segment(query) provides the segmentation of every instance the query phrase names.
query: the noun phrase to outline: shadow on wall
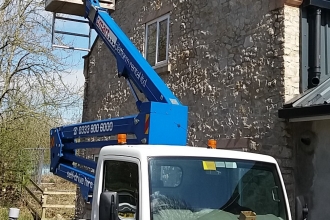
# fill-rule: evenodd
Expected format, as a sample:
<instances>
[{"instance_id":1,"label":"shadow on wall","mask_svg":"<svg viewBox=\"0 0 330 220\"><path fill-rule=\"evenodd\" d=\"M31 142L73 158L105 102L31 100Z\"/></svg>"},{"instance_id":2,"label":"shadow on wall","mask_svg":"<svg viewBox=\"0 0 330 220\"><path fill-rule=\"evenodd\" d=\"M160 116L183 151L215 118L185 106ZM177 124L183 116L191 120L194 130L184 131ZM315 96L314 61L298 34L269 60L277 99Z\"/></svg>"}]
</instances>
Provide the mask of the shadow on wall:
<instances>
[{"instance_id":1,"label":"shadow on wall","mask_svg":"<svg viewBox=\"0 0 330 220\"><path fill-rule=\"evenodd\" d=\"M304 122L294 123L293 125L294 129L296 153L296 167L295 171L296 187L296 196L303 196L308 206L308 219L326 219L330 218L330 210L324 208L326 204L330 204L330 189L329 185L330 179L330 165L329 161L330 155L330 147L328 146L330 143L330 120L322 120L324 121Z\"/></svg>"}]
</instances>

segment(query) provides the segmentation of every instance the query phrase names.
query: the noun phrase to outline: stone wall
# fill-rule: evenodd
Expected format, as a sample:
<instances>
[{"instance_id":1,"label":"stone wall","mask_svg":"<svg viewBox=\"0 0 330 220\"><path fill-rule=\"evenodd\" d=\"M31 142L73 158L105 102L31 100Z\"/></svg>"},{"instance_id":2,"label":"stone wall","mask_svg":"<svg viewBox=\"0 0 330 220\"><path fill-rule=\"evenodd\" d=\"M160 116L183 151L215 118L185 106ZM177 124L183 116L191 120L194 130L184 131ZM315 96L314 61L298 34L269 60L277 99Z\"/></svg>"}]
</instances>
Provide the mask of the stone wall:
<instances>
[{"instance_id":1,"label":"stone wall","mask_svg":"<svg viewBox=\"0 0 330 220\"><path fill-rule=\"evenodd\" d=\"M295 96L301 92L300 79L300 19L300 9L295 7L285 6L284 9L284 40L283 38L284 44L284 55L283 55L285 70L284 78L285 94L285 101L287 101Z\"/></svg>"},{"instance_id":2,"label":"stone wall","mask_svg":"<svg viewBox=\"0 0 330 220\"><path fill-rule=\"evenodd\" d=\"M283 47L284 55L283 53L284 69L283 76L284 90L283 101L286 102L301 92L300 79L300 39L300 9L295 7L285 6L283 10L284 16L284 30ZM294 201L296 195L295 191L297 183L295 182L294 173L294 169L296 168L295 159L295 147L294 149L293 131L287 122L281 122L282 133L279 137L281 140L281 144L272 146L273 150L280 152L274 155L281 166L283 177L285 181L291 207L292 216L295 216ZM281 106L277 106L279 109Z\"/></svg>"},{"instance_id":3,"label":"stone wall","mask_svg":"<svg viewBox=\"0 0 330 220\"><path fill-rule=\"evenodd\" d=\"M299 79L299 52L299 9L284 6L277 0L153 0L129 1L117 0L116 10L113 14L114 19L135 44L141 52L143 51L144 35L144 24L154 18L168 12L170 13L169 73L159 74L183 104L189 106L189 145L205 147L208 138L218 139L218 147L227 148L243 147L251 151L272 155L277 159L281 167L287 186L290 201L293 205L294 188L292 153L292 144L290 140L290 133L285 124L277 118L277 110L282 106L283 102L299 91ZM116 77L116 61L101 40L97 40L91 52L87 57L85 70L86 84L83 120L87 121L134 114L136 110L133 98L124 80Z\"/></svg>"}]
</instances>

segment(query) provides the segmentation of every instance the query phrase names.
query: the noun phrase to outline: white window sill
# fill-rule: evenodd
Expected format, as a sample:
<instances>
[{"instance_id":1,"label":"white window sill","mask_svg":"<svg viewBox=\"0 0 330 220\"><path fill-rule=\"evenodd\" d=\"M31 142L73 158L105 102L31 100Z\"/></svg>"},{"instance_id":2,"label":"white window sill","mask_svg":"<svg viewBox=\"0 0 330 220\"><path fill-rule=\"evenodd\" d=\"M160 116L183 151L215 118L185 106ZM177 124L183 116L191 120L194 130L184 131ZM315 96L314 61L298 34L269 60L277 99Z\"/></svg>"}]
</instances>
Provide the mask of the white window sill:
<instances>
[{"instance_id":1,"label":"white window sill","mask_svg":"<svg viewBox=\"0 0 330 220\"><path fill-rule=\"evenodd\" d=\"M170 67L169 63L164 63L162 64L151 67L159 74L166 74L170 73Z\"/></svg>"}]
</instances>

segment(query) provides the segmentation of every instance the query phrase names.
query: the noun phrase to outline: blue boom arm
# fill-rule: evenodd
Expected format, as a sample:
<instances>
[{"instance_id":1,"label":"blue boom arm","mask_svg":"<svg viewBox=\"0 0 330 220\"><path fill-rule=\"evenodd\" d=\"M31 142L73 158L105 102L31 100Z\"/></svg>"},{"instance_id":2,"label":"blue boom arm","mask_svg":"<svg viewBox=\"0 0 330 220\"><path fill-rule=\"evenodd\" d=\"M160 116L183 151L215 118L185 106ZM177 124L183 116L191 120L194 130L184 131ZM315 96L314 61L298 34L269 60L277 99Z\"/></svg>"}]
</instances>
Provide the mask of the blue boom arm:
<instances>
[{"instance_id":1,"label":"blue boom arm","mask_svg":"<svg viewBox=\"0 0 330 220\"><path fill-rule=\"evenodd\" d=\"M98 0L86 0L85 5L86 13L86 17L89 21L91 27L95 29L117 60L118 76L126 79L136 100L136 103L139 114L131 116L101 120L54 128L50 131L51 163L51 172L79 185L83 196L88 201L88 195L93 192L94 176L92 171L97 167L95 162L76 155L76 150L84 148L100 148L106 145L116 145L118 140L114 139L99 141L80 141L90 137L109 137L121 134L131 134L136 137L127 140L127 144L153 144L176 145L185 145L187 138L187 122L188 110L187 106L182 105L129 39L118 26L106 10L100 7ZM141 102L136 94L132 84L141 92L146 96L148 102ZM84 169L74 165L79 164L90 169Z\"/></svg>"}]
</instances>

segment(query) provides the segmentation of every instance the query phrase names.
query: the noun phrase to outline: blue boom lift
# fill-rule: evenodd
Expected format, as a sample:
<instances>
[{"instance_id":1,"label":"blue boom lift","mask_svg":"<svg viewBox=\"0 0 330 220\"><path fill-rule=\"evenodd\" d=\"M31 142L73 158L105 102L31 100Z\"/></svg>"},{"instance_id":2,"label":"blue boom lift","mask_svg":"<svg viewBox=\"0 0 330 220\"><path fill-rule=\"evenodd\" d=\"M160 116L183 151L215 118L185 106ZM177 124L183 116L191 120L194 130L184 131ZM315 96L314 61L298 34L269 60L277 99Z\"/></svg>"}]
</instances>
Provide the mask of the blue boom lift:
<instances>
[{"instance_id":1,"label":"blue boom lift","mask_svg":"<svg viewBox=\"0 0 330 220\"><path fill-rule=\"evenodd\" d=\"M94 198L90 217L95 220L106 219L117 219L120 211L121 215L136 216L146 219L164 218L183 219L187 216L206 219L213 217L218 219L227 218L235 219L249 216L253 218L264 219L291 219L289 203L280 169L274 158L261 155L230 151L213 151L188 148L187 152L175 147L168 150L161 147L151 153L149 148L133 148L127 145L149 144L154 145L181 146L186 145L187 135L188 110L187 106L182 105L111 17L106 9L110 0L101 0L101 8L98 0L86 0L81 6L85 8L78 13L88 19L89 25L98 33L117 60L118 76L125 78L136 100L136 105L139 112L137 115L83 123L51 129L50 134L51 160L51 172L77 184L86 202L91 202L93 193ZM140 166L141 172L161 174L162 157L166 154L172 157L179 155L194 158L198 157L205 158L214 157L209 161L195 159L203 167L192 166L188 163L179 161L177 165L183 178L178 189L165 190L163 195L159 192L159 188L164 188L164 181L160 185L158 177L150 178L141 178L138 186L143 191L137 190L132 197L137 200L130 205L123 200L117 199L119 190L109 192L102 189L105 182L112 182L103 180L109 172L102 173L102 165L97 167L96 162L76 155L76 149L99 148L109 146L102 149L99 163L108 158L125 159L127 163L132 159L141 161L146 165L150 155L159 159L161 163L148 166ZM62 7L69 2L73 3L73 7L79 0L45 0L54 2L52 11L70 14L70 7ZM108 137L117 135L117 139L113 140L87 141L91 137ZM186 204L182 210L181 204L187 203L182 201L189 201L196 202L196 206L193 211L188 210ZM133 85L146 96L147 102L139 100ZM246 188L250 185L257 194L248 194L249 199L241 199L246 197ZM261 183L257 187L247 183L253 179ZM216 143L213 139L208 142L209 148L216 148ZM228 193L218 195L214 194L219 187ZM195 181L194 177L201 177L206 178L210 181ZM178 201L170 202L173 195L178 195ZM268 204L266 209L257 205L262 203ZM126 139L127 134L134 135L133 139ZM165 197L170 204L162 201L161 197ZM154 172L148 171L152 166L156 167ZM223 203L223 208L216 207L218 203ZM96 170L96 177L89 169ZM182 170L178 164L186 164ZM201 174L193 176L197 169ZM155 199L151 199L155 194L160 196ZM110 146L108 145L126 144L122 146ZM266 194L260 197L260 192L267 192ZM161 207L165 207L164 212L160 212ZM238 217L236 211L242 209ZM175 179L180 176L178 170ZM228 210L228 206L232 206L233 210ZM198 193L190 196L197 189ZM264 184L269 182L268 189ZM297 210L298 215L304 212ZM209 188L212 184L213 190ZM248 179L244 178L246 174Z\"/></svg>"},{"instance_id":2,"label":"blue boom lift","mask_svg":"<svg viewBox=\"0 0 330 220\"><path fill-rule=\"evenodd\" d=\"M105 43L117 60L118 76L125 78L129 86L136 101L136 105L139 113L135 115L89 122L54 128L50 130L51 164L50 170L55 174L79 185L82 195L87 201L91 201L89 195L93 193L94 174L86 169L80 168L77 164L96 170L96 162L84 158L76 155L76 150L90 148L100 148L106 145L113 145L118 144L117 140L87 142L80 141L89 137L97 137L112 136L124 134L130 134L136 137L132 139L127 139L127 144L152 144L175 145L186 145L187 133L188 108L180 103L178 99L170 90L133 44L116 23L105 8L100 7L99 0L87 0L84 2L85 12L85 18L88 19L90 27L95 30ZM138 97L133 85L146 96L147 102L142 102Z\"/></svg>"}]
</instances>

